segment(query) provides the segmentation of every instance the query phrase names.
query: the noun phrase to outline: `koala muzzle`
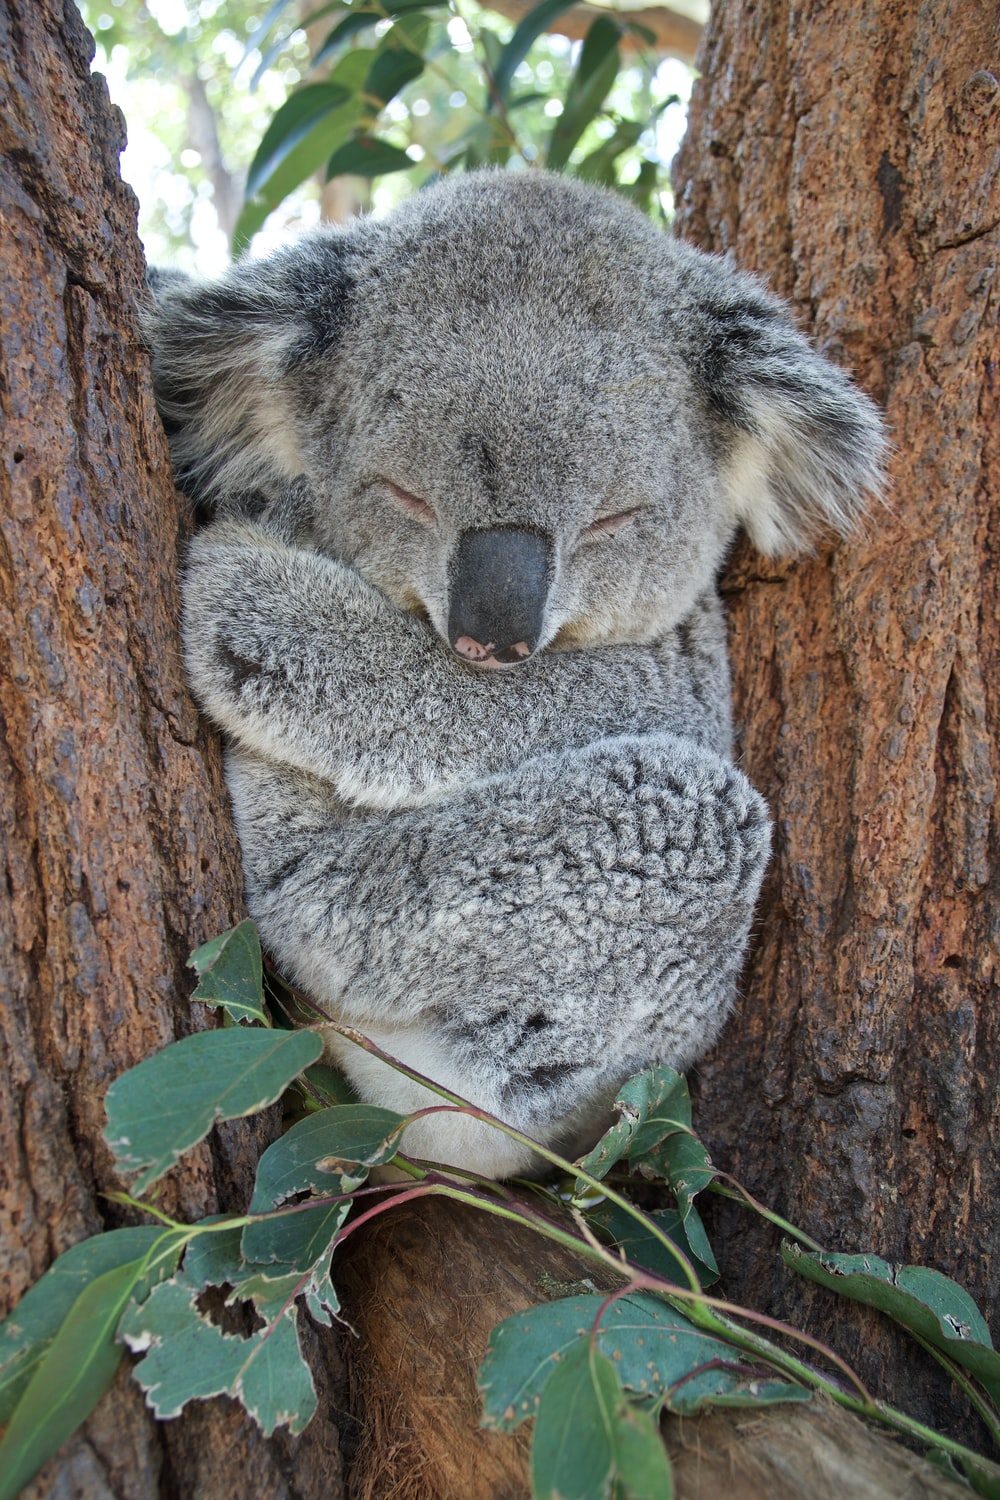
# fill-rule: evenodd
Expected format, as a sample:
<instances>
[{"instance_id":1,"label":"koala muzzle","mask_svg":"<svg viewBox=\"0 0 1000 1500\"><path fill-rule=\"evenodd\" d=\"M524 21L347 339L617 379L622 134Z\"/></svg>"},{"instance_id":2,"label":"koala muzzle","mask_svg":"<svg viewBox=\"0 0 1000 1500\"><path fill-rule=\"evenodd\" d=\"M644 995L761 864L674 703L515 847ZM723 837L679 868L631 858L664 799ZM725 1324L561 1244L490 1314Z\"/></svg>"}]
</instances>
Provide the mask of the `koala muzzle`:
<instances>
[{"instance_id":1,"label":"koala muzzle","mask_svg":"<svg viewBox=\"0 0 1000 1500\"><path fill-rule=\"evenodd\" d=\"M454 652L478 666L493 667L522 662L531 656L539 642L551 577L551 544L546 535L513 527L468 530L461 535L449 571L450 603L447 635Z\"/></svg>"}]
</instances>

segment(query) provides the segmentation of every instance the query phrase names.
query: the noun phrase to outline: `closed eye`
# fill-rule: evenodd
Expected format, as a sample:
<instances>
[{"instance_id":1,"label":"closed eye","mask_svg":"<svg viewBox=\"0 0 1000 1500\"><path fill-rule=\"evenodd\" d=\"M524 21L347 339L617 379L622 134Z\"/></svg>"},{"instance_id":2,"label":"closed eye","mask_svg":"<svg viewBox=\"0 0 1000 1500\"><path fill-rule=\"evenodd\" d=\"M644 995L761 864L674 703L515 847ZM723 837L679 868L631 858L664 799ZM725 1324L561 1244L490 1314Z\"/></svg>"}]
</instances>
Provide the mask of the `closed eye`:
<instances>
[{"instance_id":1,"label":"closed eye","mask_svg":"<svg viewBox=\"0 0 1000 1500\"><path fill-rule=\"evenodd\" d=\"M437 517L433 508L426 502L417 496L388 480L383 480L385 486L402 508L417 519L427 523L436 521Z\"/></svg>"},{"instance_id":2,"label":"closed eye","mask_svg":"<svg viewBox=\"0 0 1000 1500\"><path fill-rule=\"evenodd\" d=\"M599 518L585 528L582 534L583 538L598 537L617 531L630 522L641 513L642 507L635 507L628 510Z\"/></svg>"}]
</instances>

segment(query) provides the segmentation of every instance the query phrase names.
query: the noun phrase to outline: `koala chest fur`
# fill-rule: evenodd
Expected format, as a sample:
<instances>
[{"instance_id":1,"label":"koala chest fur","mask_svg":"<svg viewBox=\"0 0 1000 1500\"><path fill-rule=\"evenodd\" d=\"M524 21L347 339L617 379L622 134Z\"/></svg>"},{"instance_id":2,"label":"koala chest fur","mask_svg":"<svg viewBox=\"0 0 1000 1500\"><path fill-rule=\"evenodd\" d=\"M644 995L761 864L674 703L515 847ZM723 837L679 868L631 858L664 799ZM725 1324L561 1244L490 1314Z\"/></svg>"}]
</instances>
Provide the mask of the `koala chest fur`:
<instances>
[{"instance_id":1,"label":"koala chest fur","mask_svg":"<svg viewBox=\"0 0 1000 1500\"><path fill-rule=\"evenodd\" d=\"M765 807L730 759L727 661L715 576L739 524L765 552L804 546L818 526L847 529L877 481L882 436L874 408L798 334L784 309L753 280L666 237L617 197L544 174L484 172L445 182L413 197L389 219L319 232L263 261L244 261L212 284L158 277L150 324L157 392L181 484L214 518L194 538L186 576L185 638L191 683L204 709L228 735L228 782L244 855L248 906L278 963L327 1010L412 1066L548 1144L573 1153L598 1134L622 1079L658 1060L684 1069L714 1040L731 1001L770 841ZM486 1126L437 1114L408 1127L404 1150L494 1175L531 1170L532 1156ZM334 1033L329 1047L364 1097L408 1113L433 1097Z\"/></svg>"}]
</instances>

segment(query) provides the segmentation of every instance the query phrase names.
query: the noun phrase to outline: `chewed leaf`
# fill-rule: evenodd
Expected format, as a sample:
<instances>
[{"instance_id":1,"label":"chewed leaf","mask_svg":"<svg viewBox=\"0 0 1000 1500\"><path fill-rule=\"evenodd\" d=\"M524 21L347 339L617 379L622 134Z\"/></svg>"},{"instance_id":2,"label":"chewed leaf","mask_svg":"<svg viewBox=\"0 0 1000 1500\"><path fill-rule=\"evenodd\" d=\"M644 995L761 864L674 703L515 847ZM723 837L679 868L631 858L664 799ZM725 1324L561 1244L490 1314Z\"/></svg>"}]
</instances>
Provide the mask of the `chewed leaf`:
<instances>
[{"instance_id":1,"label":"chewed leaf","mask_svg":"<svg viewBox=\"0 0 1000 1500\"><path fill-rule=\"evenodd\" d=\"M267 1436L279 1425L287 1425L293 1434L301 1432L313 1415L317 1402L311 1375L301 1355L293 1307L247 1339L225 1334L198 1312L195 1302L198 1291L181 1276L160 1284L142 1306L129 1310L120 1332L134 1353L143 1356L133 1372L155 1414L162 1419L176 1417L189 1401L224 1394L237 1398Z\"/></svg>"},{"instance_id":2,"label":"chewed leaf","mask_svg":"<svg viewBox=\"0 0 1000 1500\"><path fill-rule=\"evenodd\" d=\"M243 1225L232 1228L224 1227L198 1236L189 1246L185 1257L182 1276L184 1284L200 1291L209 1286L230 1288L227 1303L251 1301L264 1320L271 1323L298 1296L304 1296L317 1321L329 1324L339 1307L329 1278L329 1254L316 1265L308 1264L304 1269L275 1262L262 1263L248 1262L243 1255L241 1245Z\"/></svg>"},{"instance_id":3,"label":"chewed leaf","mask_svg":"<svg viewBox=\"0 0 1000 1500\"><path fill-rule=\"evenodd\" d=\"M243 1233L242 1247L244 1256L258 1274L272 1280L293 1273L298 1274L308 1308L317 1320L328 1324L339 1309L339 1302L330 1279L330 1263L335 1240L351 1206L349 1201L312 1206L304 1205L294 1211L272 1214L248 1225ZM262 1282L249 1282L252 1291L242 1287L238 1295L251 1295L259 1302L271 1299L278 1289L269 1292Z\"/></svg>"},{"instance_id":4,"label":"chewed leaf","mask_svg":"<svg viewBox=\"0 0 1000 1500\"><path fill-rule=\"evenodd\" d=\"M165 1257L159 1270L172 1270L180 1248L175 1239L172 1250L168 1244L170 1238L161 1227L144 1227L113 1230L78 1243L58 1258L38 1282L24 1296L0 1328L0 1424L8 1421L21 1395L81 1293L92 1282L108 1272L148 1254L159 1241L164 1241Z\"/></svg>"},{"instance_id":5,"label":"chewed leaf","mask_svg":"<svg viewBox=\"0 0 1000 1500\"><path fill-rule=\"evenodd\" d=\"M366 1178L369 1167L384 1162L396 1153L405 1118L391 1111L367 1104L347 1104L318 1111L297 1122L287 1133L267 1149L260 1160L250 1213L263 1213L299 1193L332 1194L350 1189Z\"/></svg>"},{"instance_id":6,"label":"chewed leaf","mask_svg":"<svg viewBox=\"0 0 1000 1500\"><path fill-rule=\"evenodd\" d=\"M110 1384L124 1353L114 1338L125 1307L146 1270L147 1256L142 1255L105 1272L90 1282L76 1298L16 1406L0 1446L0 1500L13 1500L46 1460L87 1417Z\"/></svg>"},{"instance_id":7,"label":"chewed leaf","mask_svg":"<svg viewBox=\"0 0 1000 1500\"><path fill-rule=\"evenodd\" d=\"M782 1260L805 1276L845 1296L881 1310L943 1352L977 1378L996 1404L1000 1404L1000 1355L993 1349L989 1329L975 1303L963 1288L940 1273L929 1268L892 1264L875 1255L812 1254L798 1245L783 1243Z\"/></svg>"},{"instance_id":8,"label":"chewed leaf","mask_svg":"<svg viewBox=\"0 0 1000 1500\"><path fill-rule=\"evenodd\" d=\"M638 1395L661 1397L679 1382L684 1381L685 1403L699 1402L724 1391L730 1391L754 1377L757 1371L741 1362L740 1350L702 1331L669 1304L646 1294L634 1294L617 1301L603 1313L596 1341L600 1351L614 1362L621 1384ZM536 1307L505 1320L491 1332L488 1351L479 1371L479 1384L484 1400L483 1425L508 1432L533 1413L550 1377L577 1339L589 1336L604 1298L592 1295L564 1299Z\"/></svg>"},{"instance_id":9,"label":"chewed leaf","mask_svg":"<svg viewBox=\"0 0 1000 1500\"><path fill-rule=\"evenodd\" d=\"M195 1034L171 1045L122 1075L110 1088L106 1097L108 1121L104 1134L123 1172L140 1172L133 1191L143 1192L209 1132L215 1121L242 1117L259 1111L276 1100L293 1079L320 1056L323 1041L315 1031L280 1032L239 1027Z\"/></svg>"},{"instance_id":10,"label":"chewed leaf","mask_svg":"<svg viewBox=\"0 0 1000 1500\"><path fill-rule=\"evenodd\" d=\"M253 1020L269 1025L262 1001L262 959L259 939L254 922L247 920L203 945L192 954L188 964L199 974L199 983L191 999L223 1008L236 1020Z\"/></svg>"},{"instance_id":11,"label":"chewed leaf","mask_svg":"<svg viewBox=\"0 0 1000 1500\"><path fill-rule=\"evenodd\" d=\"M626 1156L634 1165L649 1153L669 1131L691 1127L690 1101L686 1082L682 1076L664 1065L634 1076L624 1084L615 1103L619 1118L590 1152L576 1163L590 1175L602 1179L614 1164ZM586 1184L579 1182L578 1192L585 1192Z\"/></svg>"}]
</instances>

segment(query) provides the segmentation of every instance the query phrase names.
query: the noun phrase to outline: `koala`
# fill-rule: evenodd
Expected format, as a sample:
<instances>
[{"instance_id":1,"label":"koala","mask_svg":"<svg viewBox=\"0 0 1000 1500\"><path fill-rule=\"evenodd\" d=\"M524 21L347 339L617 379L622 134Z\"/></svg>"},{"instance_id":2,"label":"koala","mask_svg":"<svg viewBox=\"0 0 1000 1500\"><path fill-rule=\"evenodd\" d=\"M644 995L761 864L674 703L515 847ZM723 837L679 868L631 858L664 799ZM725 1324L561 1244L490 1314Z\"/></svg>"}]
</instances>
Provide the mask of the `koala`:
<instances>
[{"instance_id":1,"label":"koala","mask_svg":"<svg viewBox=\"0 0 1000 1500\"><path fill-rule=\"evenodd\" d=\"M848 532L879 485L882 433L875 407L796 330L786 309L752 278L667 236L616 194L542 172L488 170L442 181L413 196L386 218L319 230L262 260L244 259L214 282L161 278L149 324L156 391L180 485L210 520L195 536L186 565L184 634L189 678L201 707L226 735L228 785L243 853L248 908L282 971L337 1021L550 1149L572 1156L597 1140L623 1079L660 1061L684 1071L712 1044L731 1006L770 843L766 805L732 761L728 661L716 576L740 525L765 554L805 549L820 531ZM484 1122L439 1108L412 1121L402 1140L407 1153L496 1178L539 1171L536 1153ZM333 1030L327 1048L363 1098L408 1114L442 1101Z\"/></svg>"}]
</instances>

